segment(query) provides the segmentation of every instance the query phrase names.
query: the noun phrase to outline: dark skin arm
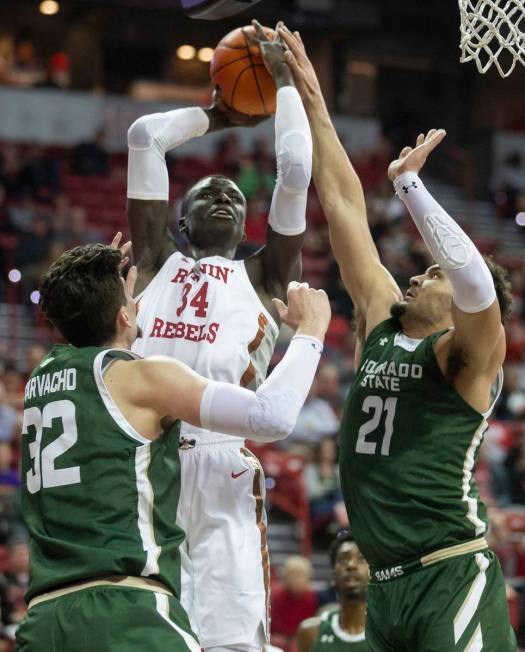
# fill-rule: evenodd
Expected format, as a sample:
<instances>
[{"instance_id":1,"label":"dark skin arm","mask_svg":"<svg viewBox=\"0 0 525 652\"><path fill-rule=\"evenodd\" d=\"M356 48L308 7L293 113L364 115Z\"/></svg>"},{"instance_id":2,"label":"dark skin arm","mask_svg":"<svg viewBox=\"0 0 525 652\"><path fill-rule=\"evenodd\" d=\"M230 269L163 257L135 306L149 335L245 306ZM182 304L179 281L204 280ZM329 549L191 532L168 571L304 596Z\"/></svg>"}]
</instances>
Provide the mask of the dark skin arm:
<instances>
[{"instance_id":1,"label":"dark skin arm","mask_svg":"<svg viewBox=\"0 0 525 652\"><path fill-rule=\"evenodd\" d=\"M138 277L134 294L140 293L150 282L165 262L178 248L170 226L169 202L162 200L150 200L128 199L127 206L127 216L133 247L135 262L138 269ZM208 133L233 126L254 126L263 120L267 116L246 116L230 109L224 104L217 89L214 94L213 102L210 108L205 110L209 120Z\"/></svg>"},{"instance_id":2,"label":"dark skin arm","mask_svg":"<svg viewBox=\"0 0 525 652\"><path fill-rule=\"evenodd\" d=\"M283 299L286 295L288 283L293 280L300 280L302 271L301 256L301 250L304 238L304 234L293 236L287 236L274 232L269 225L267 231L266 245L252 256L246 260L246 268L251 281L263 303L275 315L271 302L272 297ZM284 58L285 46L280 35L273 41L268 39L258 21L252 21L257 35L256 39L248 35L250 42L257 43L261 49L263 60L274 80L277 89L286 86L295 86L292 73ZM279 22L276 27L276 35L283 23Z\"/></svg>"}]
</instances>

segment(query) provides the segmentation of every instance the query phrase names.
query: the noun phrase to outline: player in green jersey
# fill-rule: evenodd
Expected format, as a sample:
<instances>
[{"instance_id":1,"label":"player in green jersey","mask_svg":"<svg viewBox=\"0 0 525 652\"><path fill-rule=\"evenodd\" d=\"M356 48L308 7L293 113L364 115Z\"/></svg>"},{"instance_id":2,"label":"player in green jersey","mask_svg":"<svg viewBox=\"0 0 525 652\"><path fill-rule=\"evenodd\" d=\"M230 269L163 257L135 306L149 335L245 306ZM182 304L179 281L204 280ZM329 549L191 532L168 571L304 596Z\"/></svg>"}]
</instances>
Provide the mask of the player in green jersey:
<instances>
[{"instance_id":1,"label":"player in green jersey","mask_svg":"<svg viewBox=\"0 0 525 652\"><path fill-rule=\"evenodd\" d=\"M30 577L28 614L17 630L16 652L155 652L201 650L180 603L180 547L185 533L175 524L180 488L179 441L180 419L219 431L271 441L289 434L312 383L331 313L326 294L295 282L288 290L288 307L277 302L284 321L298 328L282 361L256 392L203 378L178 361L161 357L144 360L127 350L137 335L136 310L132 297L137 268L131 268L125 283L120 273L121 251L102 245L88 245L66 252L51 266L41 285L42 306L49 319L71 344L55 346L37 367L26 384L22 442L22 508L30 534ZM257 473L247 459L244 473Z\"/></svg>"},{"instance_id":2,"label":"player in green jersey","mask_svg":"<svg viewBox=\"0 0 525 652\"><path fill-rule=\"evenodd\" d=\"M464 652L509 652L517 647L510 624L500 564L486 544L487 517L474 478L475 464L494 398L501 385L501 367L505 357L505 333L502 323L510 307L510 292L502 269L484 260L470 239L428 192L418 175L429 153L445 138L443 129L419 135L415 148L406 147L388 170L399 198L405 203L436 264L412 279L405 297L380 260L368 226L363 190L332 125L315 73L299 37L284 29L282 33L290 50L288 58L310 122L314 144L313 178L328 222L332 246L345 285L355 305L359 327L355 377L347 399L342 423L340 465L342 486L354 537L370 566L371 580L367 594L367 643L373 651Z\"/></svg>"},{"instance_id":3,"label":"player in green jersey","mask_svg":"<svg viewBox=\"0 0 525 652\"><path fill-rule=\"evenodd\" d=\"M341 530L330 548L330 555L333 583L338 597L339 607L325 611L320 617L310 618L302 622L298 630L297 641L298 652L368 652L369 648L365 640L366 591L369 571L368 564L361 554L353 537L348 530Z\"/></svg>"}]
</instances>

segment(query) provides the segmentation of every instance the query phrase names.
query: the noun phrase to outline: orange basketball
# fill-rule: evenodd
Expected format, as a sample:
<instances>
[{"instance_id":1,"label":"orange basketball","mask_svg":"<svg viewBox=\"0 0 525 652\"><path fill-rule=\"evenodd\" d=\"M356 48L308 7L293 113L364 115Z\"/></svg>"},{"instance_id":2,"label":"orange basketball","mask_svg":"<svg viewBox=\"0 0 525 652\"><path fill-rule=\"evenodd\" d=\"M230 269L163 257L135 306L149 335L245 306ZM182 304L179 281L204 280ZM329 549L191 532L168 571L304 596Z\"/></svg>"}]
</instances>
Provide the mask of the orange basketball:
<instances>
[{"instance_id":1,"label":"orange basketball","mask_svg":"<svg viewBox=\"0 0 525 652\"><path fill-rule=\"evenodd\" d=\"M274 81L264 65L258 45L249 45L243 31L255 35L255 30L251 25L243 28L238 28L230 32L220 41L215 50L210 67L210 73L213 86L220 86L222 98L228 106L241 113L248 115L267 115L275 112L276 92ZM274 30L264 27L265 34L272 40L275 36Z\"/></svg>"}]
</instances>

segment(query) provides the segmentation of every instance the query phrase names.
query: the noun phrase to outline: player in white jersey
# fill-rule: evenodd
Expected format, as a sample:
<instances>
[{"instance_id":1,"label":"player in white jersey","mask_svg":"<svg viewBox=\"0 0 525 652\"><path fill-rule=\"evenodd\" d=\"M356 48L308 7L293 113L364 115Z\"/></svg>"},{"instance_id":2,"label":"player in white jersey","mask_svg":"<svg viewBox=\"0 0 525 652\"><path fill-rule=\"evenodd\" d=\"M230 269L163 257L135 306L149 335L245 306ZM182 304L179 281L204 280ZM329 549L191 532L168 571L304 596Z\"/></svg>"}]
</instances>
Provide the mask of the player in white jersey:
<instances>
[{"instance_id":1,"label":"player in white jersey","mask_svg":"<svg viewBox=\"0 0 525 652\"><path fill-rule=\"evenodd\" d=\"M245 261L232 260L245 232L246 200L234 182L220 175L200 179L184 196L181 213L182 228L188 237L191 253L187 256L178 251L168 225L168 177L164 153L191 138L225 126L251 124L252 119L231 112L218 100L211 109L190 108L142 117L129 128L128 217L138 271L138 321L143 333L133 349L142 355L165 354L183 361L206 377L245 386L263 381L278 333L280 303L271 302L271 297L285 298L287 283L300 275L300 253L305 227L305 209L311 170L312 143L308 122L284 55L281 41L268 42L258 23L256 27L265 63L277 86L277 105L275 121L278 177L270 211L266 246ZM248 652L263 649L267 639L269 573L264 506L264 476L258 460L236 439L217 432L202 436L202 431L185 423L181 443L182 491L177 518L186 535L182 600L204 649L217 651L226 648Z\"/></svg>"}]
</instances>

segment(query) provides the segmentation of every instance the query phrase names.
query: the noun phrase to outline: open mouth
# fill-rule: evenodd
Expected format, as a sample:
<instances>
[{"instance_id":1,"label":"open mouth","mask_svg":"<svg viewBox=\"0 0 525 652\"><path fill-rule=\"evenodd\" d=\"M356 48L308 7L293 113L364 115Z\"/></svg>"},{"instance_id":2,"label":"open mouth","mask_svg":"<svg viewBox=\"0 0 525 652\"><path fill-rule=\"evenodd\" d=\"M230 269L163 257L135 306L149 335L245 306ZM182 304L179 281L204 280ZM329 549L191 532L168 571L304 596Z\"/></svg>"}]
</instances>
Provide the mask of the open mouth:
<instances>
[{"instance_id":1,"label":"open mouth","mask_svg":"<svg viewBox=\"0 0 525 652\"><path fill-rule=\"evenodd\" d=\"M228 209L218 208L212 211L210 215L214 218L218 219L222 219L229 220L233 221L233 215Z\"/></svg>"},{"instance_id":2,"label":"open mouth","mask_svg":"<svg viewBox=\"0 0 525 652\"><path fill-rule=\"evenodd\" d=\"M416 297L417 296L413 294L411 290L410 290L408 291L407 291L404 297L405 302L406 301L409 301L415 299Z\"/></svg>"}]
</instances>

